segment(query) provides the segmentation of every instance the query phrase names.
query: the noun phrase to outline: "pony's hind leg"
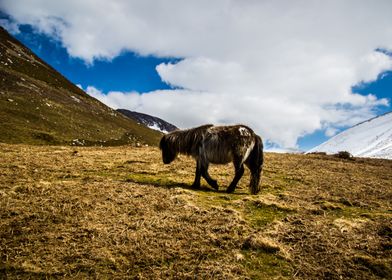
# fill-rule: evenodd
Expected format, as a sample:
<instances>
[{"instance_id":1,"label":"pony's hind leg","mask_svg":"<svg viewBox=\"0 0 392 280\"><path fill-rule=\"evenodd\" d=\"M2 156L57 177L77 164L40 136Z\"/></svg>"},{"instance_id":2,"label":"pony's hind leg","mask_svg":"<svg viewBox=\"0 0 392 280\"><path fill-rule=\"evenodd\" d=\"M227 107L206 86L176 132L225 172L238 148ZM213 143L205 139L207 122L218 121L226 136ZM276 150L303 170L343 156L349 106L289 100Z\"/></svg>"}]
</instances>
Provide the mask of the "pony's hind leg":
<instances>
[{"instance_id":1,"label":"pony's hind leg","mask_svg":"<svg viewBox=\"0 0 392 280\"><path fill-rule=\"evenodd\" d=\"M258 166L252 166L251 164L247 164L248 168L249 167L251 174L250 178L250 182L249 187L251 194L255 195L255 194L259 193L260 189L260 182L262 170L262 165Z\"/></svg>"},{"instance_id":2,"label":"pony's hind leg","mask_svg":"<svg viewBox=\"0 0 392 280\"><path fill-rule=\"evenodd\" d=\"M259 187L260 182L261 172L263 170L259 169L257 170L251 170L250 187L251 194L255 195L259 193L260 189L260 185Z\"/></svg>"},{"instance_id":3,"label":"pony's hind leg","mask_svg":"<svg viewBox=\"0 0 392 280\"><path fill-rule=\"evenodd\" d=\"M239 181L243 175L244 173L244 167L242 163L238 161L234 163L235 171L235 175L232 181L226 191L228 193L233 193Z\"/></svg>"}]
</instances>

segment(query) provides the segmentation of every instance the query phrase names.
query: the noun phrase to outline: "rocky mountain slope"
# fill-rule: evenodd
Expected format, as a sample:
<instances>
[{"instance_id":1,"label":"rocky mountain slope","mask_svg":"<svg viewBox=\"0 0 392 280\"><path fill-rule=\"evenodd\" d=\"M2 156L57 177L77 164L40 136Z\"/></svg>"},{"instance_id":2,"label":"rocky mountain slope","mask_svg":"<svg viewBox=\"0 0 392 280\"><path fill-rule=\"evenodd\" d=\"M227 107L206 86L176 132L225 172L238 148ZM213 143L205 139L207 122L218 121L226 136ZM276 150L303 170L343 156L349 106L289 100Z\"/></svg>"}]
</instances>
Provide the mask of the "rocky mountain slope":
<instances>
[{"instance_id":1,"label":"rocky mountain slope","mask_svg":"<svg viewBox=\"0 0 392 280\"><path fill-rule=\"evenodd\" d=\"M336 153L340 151L349 151L353 156L364 157L392 159L392 112L390 112L385 114L368 120L358 124L338 134L322 144L310 150L308 153L313 152L325 152L329 154Z\"/></svg>"},{"instance_id":2,"label":"rocky mountain slope","mask_svg":"<svg viewBox=\"0 0 392 280\"><path fill-rule=\"evenodd\" d=\"M39 58L30 50L13 37L4 29L0 27L0 142L11 143L54 144L96 144L109 145L135 143L157 144L161 136L159 132L145 127L115 111L88 95Z\"/></svg>"},{"instance_id":3,"label":"rocky mountain slope","mask_svg":"<svg viewBox=\"0 0 392 280\"><path fill-rule=\"evenodd\" d=\"M146 126L152 129L160 131L164 133L167 133L175 130L178 129L177 127L172 124L165 121L157 117L146 114L128 110L124 109L117 109L117 111L137 122Z\"/></svg>"}]
</instances>

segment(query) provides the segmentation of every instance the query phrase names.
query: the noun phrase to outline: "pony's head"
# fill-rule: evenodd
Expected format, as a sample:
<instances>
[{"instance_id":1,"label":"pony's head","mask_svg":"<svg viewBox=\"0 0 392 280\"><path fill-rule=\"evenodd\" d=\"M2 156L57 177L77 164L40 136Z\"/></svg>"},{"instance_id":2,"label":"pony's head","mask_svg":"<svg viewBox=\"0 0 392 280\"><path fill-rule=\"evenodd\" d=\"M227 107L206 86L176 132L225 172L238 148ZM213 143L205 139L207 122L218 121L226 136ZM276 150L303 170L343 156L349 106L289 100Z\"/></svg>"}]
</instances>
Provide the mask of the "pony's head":
<instances>
[{"instance_id":1,"label":"pony's head","mask_svg":"<svg viewBox=\"0 0 392 280\"><path fill-rule=\"evenodd\" d=\"M160 148L162 152L162 156L163 162L164 164L168 164L172 162L176 157L177 156L177 152L173 145L172 139L171 140L170 134L163 136L160 142Z\"/></svg>"}]
</instances>

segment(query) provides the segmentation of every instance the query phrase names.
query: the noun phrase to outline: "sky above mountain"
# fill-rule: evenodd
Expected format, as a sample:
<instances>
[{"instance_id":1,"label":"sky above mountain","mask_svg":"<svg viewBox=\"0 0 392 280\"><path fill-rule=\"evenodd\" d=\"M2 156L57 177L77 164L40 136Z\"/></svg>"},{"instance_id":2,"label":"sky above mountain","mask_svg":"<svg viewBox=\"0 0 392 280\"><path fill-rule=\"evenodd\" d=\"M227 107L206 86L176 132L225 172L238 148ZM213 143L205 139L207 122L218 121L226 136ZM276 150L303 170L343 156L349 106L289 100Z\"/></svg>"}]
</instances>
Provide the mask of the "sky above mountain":
<instances>
[{"instance_id":1,"label":"sky above mountain","mask_svg":"<svg viewBox=\"0 0 392 280\"><path fill-rule=\"evenodd\" d=\"M88 0L84 1L2 0L0 6L2 12L0 24L50 64L85 91L113 108L122 108L154 115L183 128L208 123L222 124L235 123L247 123L270 144L285 148L309 149L345 128L390 110L390 101L392 97L392 1L333 1L242 1L228 0L206 1L202 0L188 1L175 0L167 1L120 1Z\"/></svg>"}]
</instances>

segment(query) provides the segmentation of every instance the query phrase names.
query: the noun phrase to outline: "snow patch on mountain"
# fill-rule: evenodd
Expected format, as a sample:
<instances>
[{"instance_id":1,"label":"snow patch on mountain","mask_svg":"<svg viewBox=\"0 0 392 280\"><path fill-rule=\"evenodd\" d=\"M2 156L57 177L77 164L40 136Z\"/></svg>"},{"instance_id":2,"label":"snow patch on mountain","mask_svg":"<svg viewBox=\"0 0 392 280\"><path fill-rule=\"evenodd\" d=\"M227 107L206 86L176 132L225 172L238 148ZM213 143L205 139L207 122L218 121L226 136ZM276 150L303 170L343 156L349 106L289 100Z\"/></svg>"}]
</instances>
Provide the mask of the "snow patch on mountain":
<instances>
[{"instance_id":1,"label":"snow patch on mountain","mask_svg":"<svg viewBox=\"0 0 392 280\"><path fill-rule=\"evenodd\" d=\"M390 112L385 114L368 120L358 124L338 134L322 144L308 151L308 153L317 152L325 152L328 154L333 154L342 151L348 151L353 155L359 157L366 157L377 158L392 159L392 112Z\"/></svg>"},{"instance_id":2,"label":"snow patch on mountain","mask_svg":"<svg viewBox=\"0 0 392 280\"><path fill-rule=\"evenodd\" d=\"M146 114L141 113L124 109L117 109L117 111L141 124L146 126L152 129L165 133L171 132L172 131L178 129L177 127L157 117Z\"/></svg>"},{"instance_id":3,"label":"snow patch on mountain","mask_svg":"<svg viewBox=\"0 0 392 280\"><path fill-rule=\"evenodd\" d=\"M147 125L149 128L155 130L160 131L166 134L167 132L168 134L168 131L164 129L163 129L156 123L151 124L153 125Z\"/></svg>"}]
</instances>

